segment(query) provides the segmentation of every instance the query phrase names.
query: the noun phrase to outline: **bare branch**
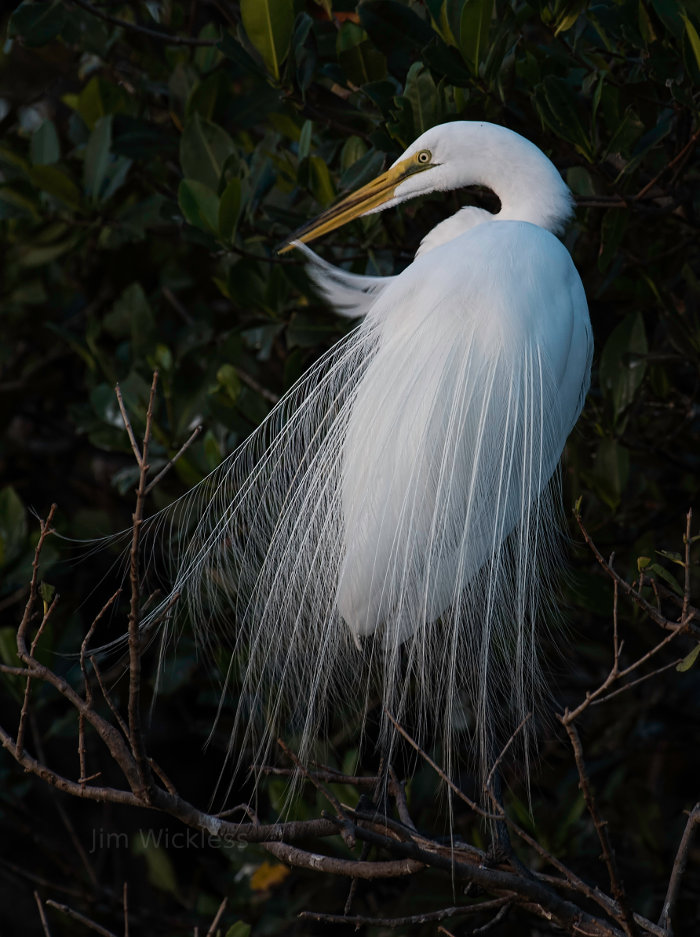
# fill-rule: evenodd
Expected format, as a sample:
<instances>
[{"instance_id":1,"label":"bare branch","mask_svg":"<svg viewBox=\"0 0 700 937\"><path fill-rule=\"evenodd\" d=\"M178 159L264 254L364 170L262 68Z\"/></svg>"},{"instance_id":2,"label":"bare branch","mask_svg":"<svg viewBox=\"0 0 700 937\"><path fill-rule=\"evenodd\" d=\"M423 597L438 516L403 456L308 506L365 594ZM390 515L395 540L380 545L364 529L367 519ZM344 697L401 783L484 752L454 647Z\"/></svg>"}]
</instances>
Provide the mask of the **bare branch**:
<instances>
[{"instance_id":1,"label":"bare branch","mask_svg":"<svg viewBox=\"0 0 700 937\"><path fill-rule=\"evenodd\" d=\"M141 453L138 446L130 419L125 407L119 382L115 386L115 392L122 417L137 464L141 467Z\"/></svg>"},{"instance_id":2,"label":"bare branch","mask_svg":"<svg viewBox=\"0 0 700 937\"><path fill-rule=\"evenodd\" d=\"M92 666L103 697L108 706L115 718L123 734L126 741L129 736L128 728L104 684L104 682L96 658L92 655L89 659Z\"/></svg>"},{"instance_id":3,"label":"bare branch","mask_svg":"<svg viewBox=\"0 0 700 937\"><path fill-rule=\"evenodd\" d=\"M679 894L681 882L686 868L690 850L697 826L700 825L700 803L697 803L690 813L676 854L659 924L665 931L668 937L672 937L673 910Z\"/></svg>"},{"instance_id":4,"label":"bare branch","mask_svg":"<svg viewBox=\"0 0 700 937\"><path fill-rule=\"evenodd\" d=\"M118 937L113 932L103 927L84 915L66 905L47 899L46 904L65 914L75 921L77 921L102 937Z\"/></svg>"},{"instance_id":5,"label":"bare branch","mask_svg":"<svg viewBox=\"0 0 700 937\"><path fill-rule=\"evenodd\" d=\"M486 819L498 820L503 819L501 815L491 814L486 811L464 793L430 757L406 731L386 709L385 712L386 716L392 723L401 736L405 739L448 786L453 793L476 813L480 816Z\"/></svg>"},{"instance_id":6,"label":"bare branch","mask_svg":"<svg viewBox=\"0 0 700 937\"><path fill-rule=\"evenodd\" d=\"M40 897L36 889L33 893L38 910L45 937L51 937L51 934L46 916Z\"/></svg>"},{"instance_id":7,"label":"bare branch","mask_svg":"<svg viewBox=\"0 0 700 937\"><path fill-rule=\"evenodd\" d=\"M637 930L629 905L625 890L617 868L607 829L607 822L600 816L586 770L581 741L573 720L560 717L569 737L573 749L579 777L579 784L601 845L603 859L606 865L613 895L622 912L622 924L628 937L635 937Z\"/></svg>"},{"instance_id":8,"label":"bare branch","mask_svg":"<svg viewBox=\"0 0 700 937\"><path fill-rule=\"evenodd\" d=\"M603 557L590 536L583 523L580 513L575 510L574 515L585 541L601 567L619 586L623 593L631 598L654 622L665 630L686 632L691 631L695 636L700 636L700 627L694 624L689 611L689 616L679 622L675 622L663 616L658 608L652 605L629 583L616 572Z\"/></svg>"},{"instance_id":9,"label":"bare branch","mask_svg":"<svg viewBox=\"0 0 700 937\"><path fill-rule=\"evenodd\" d=\"M153 420L153 412L159 371L154 370L146 415L141 454L137 459L139 467L139 478L132 524L132 539L130 553L130 577L131 595L128 625L129 674L128 715L129 739L141 785L143 795L147 800L152 783L142 732L140 708L142 640L140 630L140 571L139 567L140 535L144 512L149 449Z\"/></svg>"},{"instance_id":10,"label":"bare branch","mask_svg":"<svg viewBox=\"0 0 700 937\"><path fill-rule=\"evenodd\" d=\"M395 878L414 874L425 869L425 863L408 858L397 859L385 861L369 861L342 859L309 852L285 843L263 843L265 849L281 861L298 868L361 879Z\"/></svg>"},{"instance_id":11,"label":"bare branch","mask_svg":"<svg viewBox=\"0 0 700 937\"><path fill-rule=\"evenodd\" d=\"M686 518L686 528L684 536L684 577L683 600L681 615L681 620L685 620L688 615L688 610L690 601L691 549L691 536L692 508L688 510ZM694 141L700 137L700 129L694 136Z\"/></svg>"},{"instance_id":12,"label":"bare branch","mask_svg":"<svg viewBox=\"0 0 700 937\"><path fill-rule=\"evenodd\" d=\"M200 424L193 431L177 452L166 464L161 470L148 484L145 489L145 494L148 495L151 491L170 470L173 466L192 444L201 433L204 427Z\"/></svg>"},{"instance_id":13,"label":"bare branch","mask_svg":"<svg viewBox=\"0 0 700 937\"><path fill-rule=\"evenodd\" d=\"M306 769L298 758L288 747L281 738L277 738L277 743L282 749L287 756L294 764L299 772L313 784L316 788L328 801L336 812L336 816L342 825L341 832L344 841L350 850L355 847L355 843L354 834L352 824L348 823L342 807L340 803L333 793L321 781L317 779Z\"/></svg>"},{"instance_id":14,"label":"bare branch","mask_svg":"<svg viewBox=\"0 0 700 937\"><path fill-rule=\"evenodd\" d=\"M24 697L19 722L16 745L19 751L23 751L24 738L29 711L29 706L32 681L32 677L28 676L26 680ZM56 593L50 605L44 614L30 648L29 653L30 658L33 658L36 647L46 625L57 603L59 597Z\"/></svg>"},{"instance_id":15,"label":"bare branch","mask_svg":"<svg viewBox=\"0 0 700 937\"><path fill-rule=\"evenodd\" d=\"M104 12L87 0L69 0L73 3L101 20L165 43L171 45L202 47L209 47L216 46L221 39L203 39L188 37L174 36L116 17Z\"/></svg>"},{"instance_id":16,"label":"bare branch","mask_svg":"<svg viewBox=\"0 0 700 937\"><path fill-rule=\"evenodd\" d=\"M693 148L700 137L700 129L697 130L686 144L673 159L660 170L655 177L640 190L633 198L634 202L643 199L653 188L662 176L669 170L674 168Z\"/></svg>"},{"instance_id":17,"label":"bare branch","mask_svg":"<svg viewBox=\"0 0 700 937\"><path fill-rule=\"evenodd\" d=\"M128 902L128 884L125 880L123 884L122 895L123 916L124 922L124 937L129 937L129 925Z\"/></svg>"},{"instance_id":18,"label":"bare branch","mask_svg":"<svg viewBox=\"0 0 700 937\"><path fill-rule=\"evenodd\" d=\"M214 937L217 927L227 906L228 898L225 896L220 905L208 931L206 937Z\"/></svg>"},{"instance_id":19,"label":"bare branch","mask_svg":"<svg viewBox=\"0 0 700 937\"><path fill-rule=\"evenodd\" d=\"M501 908L511 903L511 899L506 897L482 902L474 905L450 907L409 916L390 918L380 918L357 915L336 915L310 911L303 911L298 915L299 919L320 921L337 924L346 924L378 926L383 926L391 928L439 921L456 916L470 915Z\"/></svg>"}]
</instances>

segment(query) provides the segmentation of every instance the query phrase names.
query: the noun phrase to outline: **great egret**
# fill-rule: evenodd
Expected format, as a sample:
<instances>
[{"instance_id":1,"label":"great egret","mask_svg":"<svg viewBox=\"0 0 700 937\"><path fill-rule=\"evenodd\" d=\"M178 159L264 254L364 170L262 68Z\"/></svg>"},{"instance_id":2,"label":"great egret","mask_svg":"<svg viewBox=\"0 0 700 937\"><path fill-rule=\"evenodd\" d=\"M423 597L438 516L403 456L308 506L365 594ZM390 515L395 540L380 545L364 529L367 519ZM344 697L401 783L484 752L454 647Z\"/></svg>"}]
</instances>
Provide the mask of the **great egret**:
<instances>
[{"instance_id":1,"label":"great egret","mask_svg":"<svg viewBox=\"0 0 700 937\"><path fill-rule=\"evenodd\" d=\"M362 708L369 693L379 693L384 709L401 719L410 705L419 725L429 724L442 738L446 768L465 709L473 711L473 740L484 764L531 706L540 686L535 625L542 602L552 599L559 546L557 466L568 435L581 410L589 382L592 340L584 288L567 251L557 237L572 212L572 196L552 163L537 147L516 133L491 123L458 121L435 127L422 134L387 171L295 233L287 244L305 251L316 286L336 312L361 321L284 396L259 430L183 503L186 517L170 518L176 545L181 523L194 519L194 532L177 555L173 589L205 643L218 642L223 628L233 639L232 669L242 685L236 722L263 755L283 719L297 719L301 758L306 757L329 707ZM496 214L468 206L437 226L423 240L414 261L398 276L379 278L354 275L324 262L303 244L361 215L382 210L423 194L474 184L494 190L502 205ZM383 716L382 741L390 747L391 727ZM168 596L152 620L172 603Z\"/></svg>"}]
</instances>

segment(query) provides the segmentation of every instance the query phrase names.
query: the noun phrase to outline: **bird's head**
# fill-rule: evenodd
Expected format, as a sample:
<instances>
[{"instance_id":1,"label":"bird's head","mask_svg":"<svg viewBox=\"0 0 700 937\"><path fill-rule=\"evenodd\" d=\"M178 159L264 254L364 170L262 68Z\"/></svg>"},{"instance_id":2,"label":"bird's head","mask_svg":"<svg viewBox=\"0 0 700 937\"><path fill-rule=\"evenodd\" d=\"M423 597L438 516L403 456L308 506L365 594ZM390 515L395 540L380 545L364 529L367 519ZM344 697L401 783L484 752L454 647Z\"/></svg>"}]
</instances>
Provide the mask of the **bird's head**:
<instances>
[{"instance_id":1,"label":"bird's head","mask_svg":"<svg viewBox=\"0 0 700 937\"><path fill-rule=\"evenodd\" d=\"M555 231L559 231L571 212L572 203L569 191L553 164L534 144L512 130L486 122L456 121L430 128L411 144L391 166L373 180L292 233L279 249L281 253L291 249L297 241L307 243L361 216L383 210L409 199L435 191L445 191L476 184L492 189L500 198L502 207L499 218L528 221Z\"/></svg>"}]
</instances>

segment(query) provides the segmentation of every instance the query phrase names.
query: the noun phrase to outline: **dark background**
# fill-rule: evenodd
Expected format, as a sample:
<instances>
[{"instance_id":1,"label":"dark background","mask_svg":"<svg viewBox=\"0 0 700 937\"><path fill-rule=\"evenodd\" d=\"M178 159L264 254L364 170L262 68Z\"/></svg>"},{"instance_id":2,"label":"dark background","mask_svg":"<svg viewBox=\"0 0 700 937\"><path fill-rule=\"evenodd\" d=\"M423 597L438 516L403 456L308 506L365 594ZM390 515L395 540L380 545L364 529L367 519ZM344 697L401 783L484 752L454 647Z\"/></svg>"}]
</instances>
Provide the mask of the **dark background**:
<instances>
[{"instance_id":1,"label":"dark background","mask_svg":"<svg viewBox=\"0 0 700 937\"><path fill-rule=\"evenodd\" d=\"M700 15L688 0L603 0L599 3L489 0L367 0L275 0L100 3L98 17L81 2L20 4L4 17L0 72L0 427L0 657L14 664L14 631L21 615L40 515L57 501L57 531L76 539L112 534L129 526L136 472L112 389L118 379L136 429L141 429L153 368L160 370L152 463L164 465L199 422L205 431L151 498L153 511L196 483L248 434L312 361L348 328L315 300L300 260L276 257L273 246L341 194L369 180L426 128L450 119L485 119L507 125L539 145L562 171L580 206L565 239L587 288L596 347L591 391L564 460L565 509L580 497L584 522L602 551L631 582L641 566L674 590L687 510L700 507L700 313L698 118L700 66ZM327 926L294 923L302 907L341 912L347 883L297 872L265 881L264 851L179 843L183 829L155 814L71 801L30 777L0 753L0 934L41 933L33 889L121 933L122 883L128 880L133 934L204 934L224 894L230 896L224 927L245 920L256 934L327 934ZM589 767L635 910L657 918L686 811L700 798L700 679L696 668L671 669L586 715L583 735ZM226 718L205 750L217 700L217 683L185 634L171 660L149 731L149 746L186 798L207 807L227 744ZM572 523L571 566L561 601L567 628L544 640L556 706L577 702L605 676L611 660L612 590ZM606 883L570 753L552 721L544 728L529 813L523 777L509 776L508 806L548 847L590 880ZM74 678L74 653L92 618L121 581L114 546L92 552L54 538L44 552L43 578L61 593L60 606L41 644L45 661ZM388 274L405 266L426 230L464 204L494 205L487 193L473 191L424 200L353 225L325 239L319 252L360 272ZM36 688L28 747L63 773L77 777L76 721L47 689ZM452 884L428 873L414 880L360 886L356 906L367 914L411 913L453 903ZM413 813L428 829L444 830L445 812L430 771L420 768L409 789ZM650 621L621 601L620 625L629 659L660 640ZM700 874L696 848L685 881L676 933L697 933ZM13 732L22 692L9 676L0 688L1 721ZM119 784L98 743L88 737L90 767ZM352 763L358 744L352 728L335 745L336 764ZM125 599L104 624L103 641L125 631ZM543 925L510 918L494 934L543 933ZM277 779L267 788L260 810L273 816L284 785ZM217 46L172 45L144 29L185 39L220 40ZM295 804L296 815L319 815L323 806L310 793ZM58 912L51 912L52 934L83 932ZM484 831L458 816L459 832L479 843ZM254 11L269 11L272 33L256 32ZM436 933L435 923L405 933Z\"/></svg>"}]
</instances>

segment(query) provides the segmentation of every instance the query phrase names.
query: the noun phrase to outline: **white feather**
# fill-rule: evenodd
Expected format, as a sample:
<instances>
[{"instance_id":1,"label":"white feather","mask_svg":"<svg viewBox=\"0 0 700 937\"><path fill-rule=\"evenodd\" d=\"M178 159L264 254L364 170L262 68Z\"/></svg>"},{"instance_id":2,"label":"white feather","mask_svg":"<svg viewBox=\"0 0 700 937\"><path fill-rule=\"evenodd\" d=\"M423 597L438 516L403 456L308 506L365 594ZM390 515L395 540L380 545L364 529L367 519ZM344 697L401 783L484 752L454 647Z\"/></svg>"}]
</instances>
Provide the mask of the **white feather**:
<instances>
[{"instance_id":1,"label":"white feather","mask_svg":"<svg viewBox=\"0 0 700 937\"><path fill-rule=\"evenodd\" d=\"M362 277L331 267L305 247L315 285L340 314L362 317L357 327L320 360L278 404L260 429L207 480L157 521L172 541L175 560L172 592L149 618L154 621L178 592L177 617L189 617L204 645L231 640L231 703L236 713L232 756L238 760L247 742L261 759L287 719L297 720L300 758L308 757L329 708L362 708L370 691L399 719L410 710L442 740L449 771L460 707L470 705L477 723L472 739L484 765L539 695L536 624L541 604L552 603L559 551L557 463L587 392L592 345L585 294L568 252L554 235L571 212L571 196L549 160L527 140L494 125L455 123L429 130L403 156L429 148L436 167L399 185L391 204L430 189L477 183L491 186L502 199L498 216L467 208L436 228L424 241L416 260L398 277ZM391 751L391 726L382 720L384 749ZM182 529L192 529L184 547Z\"/></svg>"}]
</instances>

